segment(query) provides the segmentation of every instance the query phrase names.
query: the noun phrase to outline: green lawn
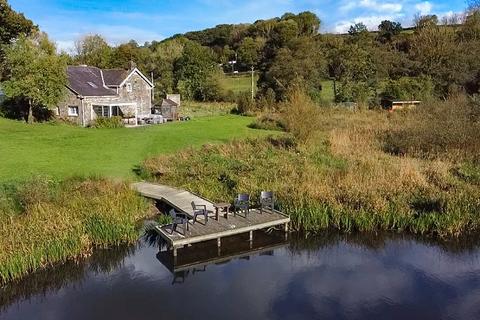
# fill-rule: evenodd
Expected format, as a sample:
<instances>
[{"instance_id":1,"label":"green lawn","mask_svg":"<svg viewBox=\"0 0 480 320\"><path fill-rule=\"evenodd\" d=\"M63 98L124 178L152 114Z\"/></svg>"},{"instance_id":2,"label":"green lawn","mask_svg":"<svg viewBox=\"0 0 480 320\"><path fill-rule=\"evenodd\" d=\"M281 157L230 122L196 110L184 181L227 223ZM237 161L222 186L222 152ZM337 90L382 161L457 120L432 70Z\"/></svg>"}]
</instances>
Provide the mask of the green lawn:
<instances>
[{"instance_id":1,"label":"green lawn","mask_svg":"<svg viewBox=\"0 0 480 320\"><path fill-rule=\"evenodd\" d=\"M225 90L232 91L236 94L244 92L251 92L251 74L240 74L238 75L226 75L222 80L222 85ZM256 85L259 75L255 74L254 81L255 81L254 85L256 91Z\"/></svg>"},{"instance_id":2,"label":"green lawn","mask_svg":"<svg viewBox=\"0 0 480 320\"><path fill-rule=\"evenodd\" d=\"M0 118L0 181L20 180L35 175L46 175L60 178L75 175L100 175L108 177L130 178L134 176L133 169L149 156L170 153L189 146L199 146L206 143L220 143L236 138L261 135L267 132L246 128L252 122L252 118L229 115L225 116L198 118L188 122L179 122L156 126L129 129L125 128L117 129L89 129L64 125L39 124L29 125L19 122Z\"/></svg>"}]
</instances>

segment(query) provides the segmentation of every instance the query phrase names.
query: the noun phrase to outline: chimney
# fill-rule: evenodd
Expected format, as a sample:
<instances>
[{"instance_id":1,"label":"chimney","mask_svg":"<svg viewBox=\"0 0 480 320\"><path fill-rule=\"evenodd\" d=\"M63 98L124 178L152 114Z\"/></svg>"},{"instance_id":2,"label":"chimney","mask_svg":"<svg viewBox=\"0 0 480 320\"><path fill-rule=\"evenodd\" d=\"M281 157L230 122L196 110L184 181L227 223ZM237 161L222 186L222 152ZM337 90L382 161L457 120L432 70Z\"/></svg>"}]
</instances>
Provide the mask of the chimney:
<instances>
[{"instance_id":1,"label":"chimney","mask_svg":"<svg viewBox=\"0 0 480 320\"><path fill-rule=\"evenodd\" d=\"M129 63L129 70L132 70L136 68L137 66L137 65L134 61L130 60Z\"/></svg>"}]
</instances>

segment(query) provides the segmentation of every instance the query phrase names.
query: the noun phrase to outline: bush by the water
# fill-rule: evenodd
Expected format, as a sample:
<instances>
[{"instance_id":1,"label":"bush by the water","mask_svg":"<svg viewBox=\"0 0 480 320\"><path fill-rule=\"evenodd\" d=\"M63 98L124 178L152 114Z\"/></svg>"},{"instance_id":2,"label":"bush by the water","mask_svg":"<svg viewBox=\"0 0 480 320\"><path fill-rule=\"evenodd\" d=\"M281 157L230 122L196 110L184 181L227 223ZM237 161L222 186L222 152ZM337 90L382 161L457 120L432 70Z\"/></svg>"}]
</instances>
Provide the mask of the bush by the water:
<instances>
[{"instance_id":1,"label":"bush by the water","mask_svg":"<svg viewBox=\"0 0 480 320\"><path fill-rule=\"evenodd\" d=\"M452 161L447 158L430 159L395 155L384 151L384 136L398 126L396 120L388 112L374 111L353 112L321 108L314 124L304 124L314 132L303 134L303 128L296 134L297 138L282 137L231 142L225 145L208 145L199 150L186 150L174 156L165 156L148 159L144 164L144 170L150 177L163 183L186 188L216 201L232 200L237 193L244 192L257 195L263 190L272 190L276 192L281 209L291 215L293 224L296 229L313 232L329 228L339 229L345 231L366 231L389 230L445 236L457 236L464 233L480 231L480 187L478 180L480 167ZM294 115L290 123L299 126L303 124L299 115ZM420 143L428 145L430 141L426 133ZM441 113L432 114L443 117Z\"/></svg>"},{"instance_id":2,"label":"bush by the water","mask_svg":"<svg viewBox=\"0 0 480 320\"><path fill-rule=\"evenodd\" d=\"M48 265L90 254L93 247L99 246L103 247L123 243L132 243L138 239L137 221L148 216L150 210L146 202L132 191L127 184L100 179L73 179L61 182L44 179L35 179L26 183L4 185L0 186L0 283L16 279L28 273Z\"/></svg>"},{"instance_id":3,"label":"bush by the water","mask_svg":"<svg viewBox=\"0 0 480 320\"><path fill-rule=\"evenodd\" d=\"M91 126L91 127L96 128L120 128L125 126L122 117L118 116L108 118L106 117L100 117L95 120Z\"/></svg>"}]
</instances>

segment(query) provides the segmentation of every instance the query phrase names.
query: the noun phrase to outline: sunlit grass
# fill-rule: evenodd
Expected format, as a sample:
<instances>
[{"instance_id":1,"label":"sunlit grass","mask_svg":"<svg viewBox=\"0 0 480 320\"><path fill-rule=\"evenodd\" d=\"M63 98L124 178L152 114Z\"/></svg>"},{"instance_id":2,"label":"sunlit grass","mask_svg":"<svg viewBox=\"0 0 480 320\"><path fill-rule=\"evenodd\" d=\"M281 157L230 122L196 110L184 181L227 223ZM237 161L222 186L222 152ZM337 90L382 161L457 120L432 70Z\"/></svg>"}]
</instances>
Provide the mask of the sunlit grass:
<instances>
[{"instance_id":1,"label":"sunlit grass","mask_svg":"<svg viewBox=\"0 0 480 320\"><path fill-rule=\"evenodd\" d=\"M180 149L191 146L199 146L205 143L221 143L226 142L234 138L254 136L263 133L246 127L252 122L251 118L232 115L196 118L187 122L179 122L162 125L130 129L126 128L110 129L88 129L71 126L44 124L28 125L24 123L0 118L0 181L22 180L39 174L62 178L78 175L98 175L117 178L130 178L135 177L133 170L147 157L160 154L171 154Z\"/></svg>"}]
</instances>

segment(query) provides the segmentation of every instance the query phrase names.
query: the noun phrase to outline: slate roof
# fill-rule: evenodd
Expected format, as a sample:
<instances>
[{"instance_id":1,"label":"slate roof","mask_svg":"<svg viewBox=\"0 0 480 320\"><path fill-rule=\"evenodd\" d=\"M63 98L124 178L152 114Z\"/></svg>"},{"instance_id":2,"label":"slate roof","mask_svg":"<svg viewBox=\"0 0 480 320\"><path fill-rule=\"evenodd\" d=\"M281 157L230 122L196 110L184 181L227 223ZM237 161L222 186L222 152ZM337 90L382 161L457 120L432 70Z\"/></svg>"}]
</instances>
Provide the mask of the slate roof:
<instances>
[{"instance_id":1,"label":"slate roof","mask_svg":"<svg viewBox=\"0 0 480 320\"><path fill-rule=\"evenodd\" d=\"M178 106L178 104L172 100L170 99L163 99L162 104L162 106Z\"/></svg>"},{"instance_id":2,"label":"slate roof","mask_svg":"<svg viewBox=\"0 0 480 320\"><path fill-rule=\"evenodd\" d=\"M119 86L126 78L129 74L128 70L122 69L104 69L103 72L104 81L106 86Z\"/></svg>"},{"instance_id":3,"label":"slate roof","mask_svg":"<svg viewBox=\"0 0 480 320\"><path fill-rule=\"evenodd\" d=\"M67 71L68 78L69 84L69 88L74 91L78 94L84 96L116 96L116 91L108 88L104 86L104 81L102 78L102 72L99 68L86 66L68 66Z\"/></svg>"}]
</instances>

